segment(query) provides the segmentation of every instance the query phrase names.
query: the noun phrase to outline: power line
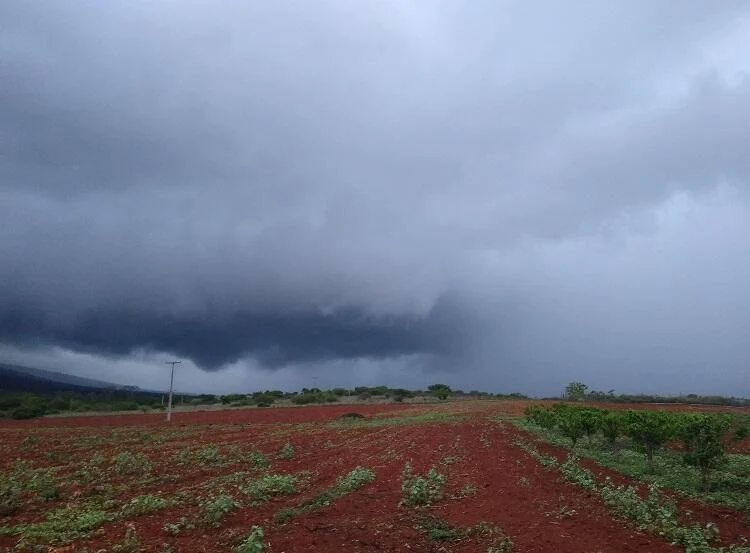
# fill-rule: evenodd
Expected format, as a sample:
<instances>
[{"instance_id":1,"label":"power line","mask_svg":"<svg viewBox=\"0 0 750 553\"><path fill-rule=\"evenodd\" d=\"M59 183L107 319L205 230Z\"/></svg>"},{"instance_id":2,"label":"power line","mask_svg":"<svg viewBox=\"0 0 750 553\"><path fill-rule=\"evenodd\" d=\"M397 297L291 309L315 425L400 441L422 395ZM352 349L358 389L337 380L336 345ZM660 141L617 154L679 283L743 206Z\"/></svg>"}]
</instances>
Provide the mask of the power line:
<instances>
[{"instance_id":1,"label":"power line","mask_svg":"<svg viewBox=\"0 0 750 553\"><path fill-rule=\"evenodd\" d=\"M171 372L169 394L167 412L166 421L171 423L171 417L173 397L173 391L174 371L175 365L181 363L181 361L168 361L164 364L171 364Z\"/></svg>"}]
</instances>

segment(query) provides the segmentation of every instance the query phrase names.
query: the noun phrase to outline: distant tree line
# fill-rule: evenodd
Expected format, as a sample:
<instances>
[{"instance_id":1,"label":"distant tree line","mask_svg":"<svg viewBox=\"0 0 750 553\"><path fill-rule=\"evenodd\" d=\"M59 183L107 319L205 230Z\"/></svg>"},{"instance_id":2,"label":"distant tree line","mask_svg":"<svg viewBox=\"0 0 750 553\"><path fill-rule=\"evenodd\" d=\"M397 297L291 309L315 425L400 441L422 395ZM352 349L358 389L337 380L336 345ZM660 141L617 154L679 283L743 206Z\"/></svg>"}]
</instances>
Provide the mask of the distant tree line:
<instances>
[{"instance_id":1,"label":"distant tree line","mask_svg":"<svg viewBox=\"0 0 750 553\"><path fill-rule=\"evenodd\" d=\"M0 392L0 418L24 419L60 413L132 411L158 409L162 408L162 394L138 392L130 388L120 390L101 390L86 392L71 391L46 393L38 392L34 393L24 392Z\"/></svg>"},{"instance_id":2,"label":"distant tree line","mask_svg":"<svg viewBox=\"0 0 750 553\"><path fill-rule=\"evenodd\" d=\"M444 400L451 398L475 398L479 399L498 398L522 399L527 397L517 393L504 395L477 391L454 390L449 385L437 383L430 386L425 390L414 390L381 386L360 386L353 389L338 387L326 390L318 388L303 388L298 392L286 392L279 390L268 390L242 394L213 395L209 394L197 395L175 394L175 405L221 405L231 407L253 406L258 407L269 407L280 402L298 405L337 403L341 401L360 400L385 400L400 403L413 398ZM63 413L139 411L165 410L166 394L140 391L137 387L126 387L117 390L75 391L48 393L41 392L27 393L0 391L0 418L25 419Z\"/></svg>"},{"instance_id":3,"label":"distant tree line","mask_svg":"<svg viewBox=\"0 0 750 553\"><path fill-rule=\"evenodd\" d=\"M566 385L564 398L570 401L608 402L619 403L658 403L711 405L744 407L750 405L750 399L712 395L687 394L674 396L670 396L651 394L615 394L615 390L610 390L606 392L590 390L586 384L579 382L572 382Z\"/></svg>"}]
</instances>

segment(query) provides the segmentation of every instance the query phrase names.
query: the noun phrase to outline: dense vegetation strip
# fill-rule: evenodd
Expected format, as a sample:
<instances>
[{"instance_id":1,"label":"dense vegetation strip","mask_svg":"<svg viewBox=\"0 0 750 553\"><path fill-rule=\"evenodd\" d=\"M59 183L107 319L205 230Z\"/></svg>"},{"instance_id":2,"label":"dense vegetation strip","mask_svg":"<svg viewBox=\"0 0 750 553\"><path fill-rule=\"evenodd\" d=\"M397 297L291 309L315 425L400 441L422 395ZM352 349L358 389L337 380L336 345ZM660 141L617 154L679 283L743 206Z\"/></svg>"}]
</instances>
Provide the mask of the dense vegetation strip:
<instances>
[{"instance_id":1,"label":"dense vegetation strip","mask_svg":"<svg viewBox=\"0 0 750 553\"><path fill-rule=\"evenodd\" d=\"M750 553L750 548L743 546L713 547L719 536L719 529L715 524L683 526L680 521L680 514L676 504L663 498L658 486L653 483L649 485L648 494L645 499L640 496L635 486L615 485L609 477L600 482L593 472L581 466L577 457L571 453L565 462L561 463L554 457L541 454L533 444L518 438L514 443L532 456L549 469L559 471L565 480L598 494L608 508L618 515L628 519L640 530L664 537L673 545L682 547L685 553Z\"/></svg>"},{"instance_id":2,"label":"dense vegetation strip","mask_svg":"<svg viewBox=\"0 0 750 553\"><path fill-rule=\"evenodd\" d=\"M517 425L556 445L571 448L576 454L593 459L603 465L644 481L670 487L680 492L707 502L750 512L750 455L728 454L727 449L733 443L747 435L748 429L747 417L713 413L676 413L661 411L616 411L564 404L558 404L551 407L532 405L525 410L525 419L514 421Z\"/></svg>"}]
</instances>

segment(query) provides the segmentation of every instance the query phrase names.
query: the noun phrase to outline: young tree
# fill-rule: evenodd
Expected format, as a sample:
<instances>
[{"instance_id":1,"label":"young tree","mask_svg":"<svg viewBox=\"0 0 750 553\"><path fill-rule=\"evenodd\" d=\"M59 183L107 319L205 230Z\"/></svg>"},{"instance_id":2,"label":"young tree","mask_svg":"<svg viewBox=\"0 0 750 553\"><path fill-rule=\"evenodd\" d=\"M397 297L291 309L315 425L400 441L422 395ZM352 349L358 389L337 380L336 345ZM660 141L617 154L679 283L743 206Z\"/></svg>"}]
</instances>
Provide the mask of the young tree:
<instances>
[{"instance_id":1,"label":"young tree","mask_svg":"<svg viewBox=\"0 0 750 553\"><path fill-rule=\"evenodd\" d=\"M529 421L542 427L543 428L550 430L557 424L557 417L556 412L549 408L547 408L537 405L531 404L524 411L525 416Z\"/></svg>"},{"instance_id":2,"label":"young tree","mask_svg":"<svg viewBox=\"0 0 750 553\"><path fill-rule=\"evenodd\" d=\"M566 387L565 391L565 395L568 400L575 401L582 401L585 399L588 386L580 382L570 382Z\"/></svg>"},{"instance_id":3,"label":"young tree","mask_svg":"<svg viewBox=\"0 0 750 553\"><path fill-rule=\"evenodd\" d=\"M437 397L442 400L446 400L451 393L451 388L445 384L441 384L437 384L429 385L428 389L433 396Z\"/></svg>"},{"instance_id":4,"label":"young tree","mask_svg":"<svg viewBox=\"0 0 750 553\"><path fill-rule=\"evenodd\" d=\"M575 447L579 439L585 435L585 426L583 417L580 409L575 408L562 404L554 405L553 409L556 414L559 429L561 433L572 441L572 446Z\"/></svg>"},{"instance_id":5,"label":"young tree","mask_svg":"<svg viewBox=\"0 0 750 553\"><path fill-rule=\"evenodd\" d=\"M608 411L601 417L601 430L603 435L608 442L611 448L615 450L616 439L622 434L623 426L623 418L621 414L613 411Z\"/></svg>"},{"instance_id":6,"label":"young tree","mask_svg":"<svg viewBox=\"0 0 750 553\"><path fill-rule=\"evenodd\" d=\"M685 446L684 462L699 469L701 477L700 485L701 491L709 491L711 472L721 466L725 461L725 455L727 446L734 441L742 439L747 435L748 429L746 424L739 424L737 420L730 415L720 414L691 414L682 416L679 429L679 435Z\"/></svg>"},{"instance_id":7,"label":"young tree","mask_svg":"<svg viewBox=\"0 0 750 553\"><path fill-rule=\"evenodd\" d=\"M655 453L670 440L676 437L677 431L676 417L670 413L662 411L653 411L641 410L637 411L629 410L625 415L624 432L645 452L647 463L647 471L652 473L654 469L653 458Z\"/></svg>"}]
</instances>

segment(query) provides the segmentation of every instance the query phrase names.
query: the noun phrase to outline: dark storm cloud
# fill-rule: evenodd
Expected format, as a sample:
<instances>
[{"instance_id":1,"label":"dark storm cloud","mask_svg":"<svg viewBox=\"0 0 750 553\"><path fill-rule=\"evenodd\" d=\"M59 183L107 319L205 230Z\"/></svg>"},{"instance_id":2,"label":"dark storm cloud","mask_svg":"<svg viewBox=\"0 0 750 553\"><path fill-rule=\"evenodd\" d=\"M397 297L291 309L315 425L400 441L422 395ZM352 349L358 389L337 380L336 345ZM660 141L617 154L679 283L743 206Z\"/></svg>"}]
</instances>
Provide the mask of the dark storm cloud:
<instances>
[{"instance_id":1,"label":"dark storm cloud","mask_svg":"<svg viewBox=\"0 0 750 553\"><path fill-rule=\"evenodd\" d=\"M684 366L691 375L703 374L695 359L718 360L739 375L740 328L750 307L734 276L748 270L739 241L750 176L746 146L750 141L750 91L746 65L748 10L746 2L520 2L384 2L361 4L332 0L313 2L9 2L0 5L0 337L5 344L49 344L106 355L126 355L143 348L189 357L204 367L218 367L250 355L267 366L310 365L345 359L425 356L480 385L505 379L527 386L576 373L616 379L635 366ZM725 319L737 323L719 332L703 327L715 298L738 297L725 306ZM675 197L700 214L670 220ZM714 266L689 261L711 254L723 260ZM706 244L693 234L694 223L714 237ZM734 233L716 231L729 220L738 222ZM678 276L674 267L688 267L690 278ZM720 272L703 287L709 269ZM715 199L721 186L734 193Z\"/></svg>"},{"instance_id":2,"label":"dark storm cloud","mask_svg":"<svg viewBox=\"0 0 750 553\"><path fill-rule=\"evenodd\" d=\"M437 303L426 317L373 317L354 310L347 310L334 313L258 314L236 312L230 315L172 316L155 316L148 312L112 312L87 314L69 325L54 325L45 321L43 314L35 316L23 307L8 310L0 320L0 338L20 344L38 341L84 352L108 355L126 355L138 349L147 349L188 357L202 368L216 369L250 355L267 367L279 367L294 363L316 362L339 359L385 358L419 354L452 357L462 353L467 337L466 314L456 302L446 297Z\"/></svg>"}]
</instances>

